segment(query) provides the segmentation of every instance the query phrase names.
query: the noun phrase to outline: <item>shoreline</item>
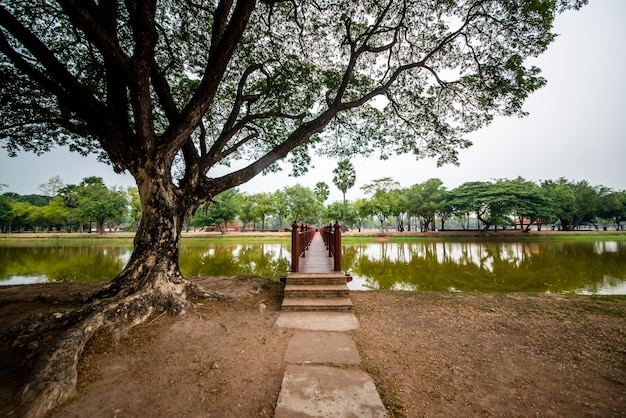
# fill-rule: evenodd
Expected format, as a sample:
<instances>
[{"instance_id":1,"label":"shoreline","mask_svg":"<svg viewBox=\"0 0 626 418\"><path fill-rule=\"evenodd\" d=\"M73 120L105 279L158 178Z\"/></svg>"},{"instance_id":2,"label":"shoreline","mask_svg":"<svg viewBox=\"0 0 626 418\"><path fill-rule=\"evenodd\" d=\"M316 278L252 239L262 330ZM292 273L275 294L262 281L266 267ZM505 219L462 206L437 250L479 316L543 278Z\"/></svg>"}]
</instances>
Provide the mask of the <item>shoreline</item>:
<instances>
[{"instance_id":1,"label":"shoreline","mask_svg":"<svg viewBox=\"0 0 626 418\"><path fill-rule=\"evenodd\" d=\"M366 239L379 240L414 240L418 239L429 240L443 240L452 239L472 241L477 240L490 240L529 241L559 239L613 239L626 240L626 230L617 230L597 231L593 230L573 231L530 231L512 230L453 230L421 232L417 231L407 231L403 232L374 230L345 232L342 236L347 242ZM110 239L134 239L135 232L106 232L101 234L81 232L12 232L0 234L0 241L39 239L44 240L85 240L90 239L96 241ZM224 233L199 231L195 232L182 232L181 239L211 239L218 240L241 239L290 239L292 234L288 231L250 231L242 232L228 231Z\"/></svg>"}]
</instances>

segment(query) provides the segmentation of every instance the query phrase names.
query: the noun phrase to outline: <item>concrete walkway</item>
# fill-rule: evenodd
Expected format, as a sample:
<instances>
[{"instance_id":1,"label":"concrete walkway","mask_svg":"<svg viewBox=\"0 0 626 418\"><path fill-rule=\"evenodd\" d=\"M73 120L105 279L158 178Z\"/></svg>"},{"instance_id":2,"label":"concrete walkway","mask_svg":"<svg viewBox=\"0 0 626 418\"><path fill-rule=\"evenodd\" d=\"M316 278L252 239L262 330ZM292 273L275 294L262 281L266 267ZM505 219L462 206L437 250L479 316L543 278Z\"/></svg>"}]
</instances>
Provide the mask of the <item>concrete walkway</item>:
<instances>
[{"instance_id":1,"label":"concrete walkway","mask_svg":"<svg viewBox=\"0 0 626 418\"><path fill-rule=\"evenodd\" d=\"M358 329L359 324L353 312L315 311L302 312L282 310L276 323L276 327L293 329L294 333L288 344L285 356L286 368L275 412L275 418L303 418L308 417L341 418L380 418L388 416L371 377L362 370L360 356L353 340L347 332ZM306 257L313 274L329 271L314 259L318 257ZM310 251L320 251L313 244L319 244L314 238Z\"/></svg>"},{"instance_id":2,"label":"concrete walkway","mask_svg":"<svg viewBox=\"0 0 626 418\"><path fill-rule=\"evenodd\" d=\"M286 368L275 412L275 418L302 418L306 417L343 418L379 418L388 416L371 377L360 368L361 359L355 344L347 331L358 328L358 322L352 313L318 312L282 312L275 326L294 329L294 334L289 342L285 356Z\"/></svg>"}]
</instances>

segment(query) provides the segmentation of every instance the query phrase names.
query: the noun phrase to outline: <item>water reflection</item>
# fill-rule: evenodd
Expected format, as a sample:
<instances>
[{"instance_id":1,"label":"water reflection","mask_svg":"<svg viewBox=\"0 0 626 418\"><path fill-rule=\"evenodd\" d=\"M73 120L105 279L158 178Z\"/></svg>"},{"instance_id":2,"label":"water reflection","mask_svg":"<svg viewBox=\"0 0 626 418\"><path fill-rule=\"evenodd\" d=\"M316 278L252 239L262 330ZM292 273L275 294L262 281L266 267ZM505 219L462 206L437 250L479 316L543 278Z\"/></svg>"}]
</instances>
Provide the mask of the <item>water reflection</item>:
<instances>
[{"instance_id":1,"label":"water reflection","mask_svg":"<svg viewBox=\"0 0 626 418\"><path fill-rule=\"evenodd\" d=\"M38 243L33 245L0 246L0 284L19 284L43 282L92 282L109 280L117 275L127 262L132 251L132 246L126 245L122 246L87 244L52 244Z\"/></svg>"},{"instance_id":2,"label":"water reflection","mask_svg":"<svg viewBox=\"0 0 626 418\"><path fill-rule=\"evenodd\" d=\"M205 244L190 243L182 246L180 257L181 272L185 276L200 276L237 275L256 275L272 279L276 279L288 272L290 267L290 252L286 244L276 243L235 244L231 243L222 244L218 243Z\"/></svg>"},{"instance_id":3,"label":"water reflection","mask_svg":"<svg viewBox=\"0 0 626 418\"><path fill-rule=\"evenodd\" d=\"M594 294L626 294L626 241L590 242L453 243L449 242L373 243L343 245L344 269L350 272L354 279L350 285L351 289L401 289L414 291L509 292L572 292ZM0 284L16 284L40 282L85 282L110 280L120 272L130 257L132 249L130 242L122 245L102 244L56 244L34 243L30 245L11 246L0 243ZM276 280L289 270L290 252L288 243L202 243L189 241L181 245L180 264L184 276L212 275L256 275Z\"/></svg>"},{"instance_id":4,"label":"water reflection","mask_svg":"<svg viewBox=\"0 0 626 418\"><path fill-rule=\"evenodd\" d=\"M39 242L32 245L20 245L16 246L0 245L0 285L54 282L85 282L106 281L116 276L128 262L132 253L131 243L121 245L103 244L50 244ZM180 264L182 274L186 276L215 275L257 275L268 278L277 279L288 272L290 267L290 253L286 244L276 243L233 244L227 243L221 244L193 243L181 245Z\"/></svg>"},{"instance_id":5,"label":"water reflection","mask_svg":"<svg viewBox=\"0 0 626 418\"><path fill-rule=\"evenodd\" d=\"M626 242L620 241L605 242L529 242L507 243L460 243L438 242L357 244L344 247L344 265L356 279L355 287L361 286L376 289L391 289L478 292L532 292L625 293L626 273Z\"/></svg>"}]
</instances>

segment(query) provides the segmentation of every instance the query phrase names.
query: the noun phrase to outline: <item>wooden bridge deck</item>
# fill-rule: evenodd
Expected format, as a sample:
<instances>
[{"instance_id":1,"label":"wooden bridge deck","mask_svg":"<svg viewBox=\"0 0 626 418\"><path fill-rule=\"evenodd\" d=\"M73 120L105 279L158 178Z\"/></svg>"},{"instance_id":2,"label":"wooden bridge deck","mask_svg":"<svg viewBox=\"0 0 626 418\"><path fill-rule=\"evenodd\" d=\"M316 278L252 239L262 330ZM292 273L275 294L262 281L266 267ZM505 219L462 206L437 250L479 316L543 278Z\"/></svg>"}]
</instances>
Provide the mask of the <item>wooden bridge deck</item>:
<instances>
[{"instance_id":1,"label":"wooden bridge deck","mask_svg":"<svg viewBox=\"0 0 626 418\"><path fill-rule=\"evenodd\" d=\"M285 278L284 296L281 310L286 311L334 311L345 312L353 310L353 304L349 297L346 274L334 271L334 258L329 256L321 234L317 231L304 256L299 259L299 267L298 272L290 272Z\"/></svg>"},{"instance_id":2,"label":"wooden bridge deck","mask_svg":"<svg viewBox=\"0 0 626 418\"><path fill-rule=\"evenodd\" d=\"M333 272L334 268L334 262L333 257L329 257L328 250L325 245L320 232L317 232L307 250L304 257L300 257L299 262L299 273L326 273Z\"/></svg>"}]
</instances>

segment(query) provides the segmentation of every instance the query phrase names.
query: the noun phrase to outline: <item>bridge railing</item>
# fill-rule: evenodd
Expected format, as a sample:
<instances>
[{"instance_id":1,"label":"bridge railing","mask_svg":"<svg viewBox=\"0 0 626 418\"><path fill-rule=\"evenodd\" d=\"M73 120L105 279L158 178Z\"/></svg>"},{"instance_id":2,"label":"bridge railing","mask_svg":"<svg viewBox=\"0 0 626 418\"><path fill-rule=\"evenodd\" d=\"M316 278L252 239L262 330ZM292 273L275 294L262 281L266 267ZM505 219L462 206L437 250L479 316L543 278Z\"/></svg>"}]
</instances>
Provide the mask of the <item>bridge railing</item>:
<instances>
[{"instance_id":1,"label":"bridge railing","mask_svg":"<svg viewBox=\"0 0 626 418\"><path fill-rule=\"evenodd\" d=\"M315 228L305 224L299 225L296 221L292 226L292 249L291 253L292 257L291 262L291 272L299 272L299 257L306 257L306 252L316 232Z\"/></svg>"},{"instance_id":2,"label":"bridge railing","mask_svg":"<svg viewBox=\"0 0 626 418\"><path fill-rule=\"evenodd\" d=\"M325 226L321 229L321 234L325 245L329 252L329 257L333 257L334 261L334 271L342 271L342 257L341 234L341 226L337 221L334 225L332 224Z\"/></svg>"}]
</instances>

